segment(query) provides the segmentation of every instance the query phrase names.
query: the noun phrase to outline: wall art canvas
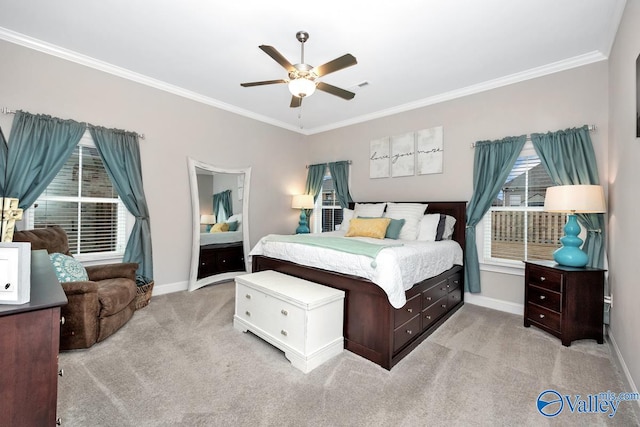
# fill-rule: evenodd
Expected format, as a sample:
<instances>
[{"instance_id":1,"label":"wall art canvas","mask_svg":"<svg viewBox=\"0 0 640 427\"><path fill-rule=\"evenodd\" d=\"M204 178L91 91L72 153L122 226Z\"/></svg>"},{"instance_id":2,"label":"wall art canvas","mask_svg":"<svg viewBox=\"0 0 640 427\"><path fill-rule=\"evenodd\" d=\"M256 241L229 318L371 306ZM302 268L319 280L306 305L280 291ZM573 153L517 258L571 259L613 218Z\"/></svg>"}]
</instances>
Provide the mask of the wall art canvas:
<instances>
[{"instance_id":1,"label":"wall art canvas","mask_svg":"<svg viewBox=\"0 0 640 427\"><path fill-rule=\"evenodd\" d=\"M414 132L404 134L391 137L391 173L392 177L410 176L415 174L415 136Z\"/></svg>"},{"instance_id":2,"label":"wall art canvas","mask_svg":"<svg viewBox=\"0 0 640 427\"><path fill-rule=\"evenodd\" d=\"M416 132L416 150L417 172L420 175L442 173L443 169L443 126L423 130Z\"/></svg>"},{"instance_id":3,"label":"wall art canvas","mask_svg":"<svg viewBox=\"0 0 640 427\"><path fill-rule=\"evenodd\" d=\"M390 176L390 142L388 137L370 141L370 178L386 178Z\"/></svg>"}]
</instances>

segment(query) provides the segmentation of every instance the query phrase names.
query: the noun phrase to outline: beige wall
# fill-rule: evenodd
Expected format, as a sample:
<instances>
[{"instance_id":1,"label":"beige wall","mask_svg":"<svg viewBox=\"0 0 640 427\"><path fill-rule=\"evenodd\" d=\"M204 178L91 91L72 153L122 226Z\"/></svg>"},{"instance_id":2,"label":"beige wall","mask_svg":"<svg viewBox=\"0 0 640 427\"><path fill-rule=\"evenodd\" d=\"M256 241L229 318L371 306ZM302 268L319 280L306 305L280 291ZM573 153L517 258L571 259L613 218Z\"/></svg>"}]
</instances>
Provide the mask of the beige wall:
<instances>
[{"instance_id":1,"label":"beige wall","mask_svg":"<svg viewBox=\"0 0 640 427\"><path fill-rule=\"evenodd\" d=\"M497 139L508 136L550 131L588 124L597 125L598 131L591 134L598 161L600 177L606 183L607 163L607 65L605 61L594 64L396 115L311 136L309 159L311 163L339 160L352 160L351 185L352 195L356 201L380 201L469 200L472 193L473 152L469 145L476 140ZM380 179L369 179L369 140L440 125L444 126L444 170L442 174ZM500 300L510 304L523 304L523 277L482 271L482 296Z\"/></svg>"},{"instance_id":2,"label":"beige wall","mask_svg":"<svg viewBox=\"0 0 640 427\"><path fill-rule=\"evenodd\" d=\"M609 245L608 249L610 270L609 275L609 283L614 299L611 312L610 331L626 363L628 370L637 387L640 383L640 278L640 260L637 247L640 240L640 232L638 226L640 203L638 196L638 186L640 182L640 169L638 165L640 158L640 139L636 139L636 59L640 53L640 4L638 0L627 1L625 11L609 61L610 124L609 137Z\"/></svg>"},{"instance_id":3,"label":"beige wall","mask_svg":"<svg viewBox=\"0 0 640 427\"><path fill-rule=\"evenodd\" d=\"M0 101L3 107L18 109L144 133L147 138L140 143L145 190L150 212L153 244L154 278L159 289L164 285L185 284L189 276L191 241L191 206L186 157L229 168L252 166L252 176L250 225L252 246L262 234L292 231L297 223L297 213L290 208L290 195L304 191L306 146L301 135L230 113L155 89L6 42L0 40ZM13 115L0 115L0 125L8 139ZM275 160L278 168L272 167Z\"/></svg>"}]
</instances>

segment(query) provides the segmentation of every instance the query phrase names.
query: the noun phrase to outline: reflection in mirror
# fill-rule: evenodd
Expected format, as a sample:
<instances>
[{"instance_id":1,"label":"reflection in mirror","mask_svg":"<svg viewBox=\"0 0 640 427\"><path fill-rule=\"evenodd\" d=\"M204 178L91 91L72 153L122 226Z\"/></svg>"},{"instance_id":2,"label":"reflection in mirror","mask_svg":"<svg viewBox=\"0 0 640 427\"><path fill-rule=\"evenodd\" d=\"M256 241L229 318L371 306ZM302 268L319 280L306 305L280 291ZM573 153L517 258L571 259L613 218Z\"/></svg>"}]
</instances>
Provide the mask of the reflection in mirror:
<instances>
[{"instance_id":1,"label":"reflection in mirror","mask_svg":"<svg viewBox=\"0 0 640 427\"><path fill-rule=\"evenodd\" d=\"M238 275L248 271L248 258L244 255L249 253L249 188L251 167L231 169L211 165L188 158L188 163L192 205L193 243L192 247L190 277L188 290L192 291L209 284L227 281Z\"/></svg>"}]
</instances>

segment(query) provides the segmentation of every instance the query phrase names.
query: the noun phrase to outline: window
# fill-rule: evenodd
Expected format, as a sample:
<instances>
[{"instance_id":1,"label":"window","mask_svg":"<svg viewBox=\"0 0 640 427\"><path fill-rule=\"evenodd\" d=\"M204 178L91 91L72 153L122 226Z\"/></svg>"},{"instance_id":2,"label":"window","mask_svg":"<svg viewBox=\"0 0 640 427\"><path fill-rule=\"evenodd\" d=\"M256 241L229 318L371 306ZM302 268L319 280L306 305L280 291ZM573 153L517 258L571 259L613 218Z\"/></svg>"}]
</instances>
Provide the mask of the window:
<instances>
[{"instance_id":1,"label":"window","mask_svg":"<svg viewBox=\"0 0 640 427\"><path fill-rule=\"evenodd\" d=\"M314 232L321 232L334 231L342 223L343 217L343 211L338 200L333 180L327 167L324 175L321 193L318 197L314 211Z\"/></svg>"},{"instance_id":2,"label":"window","mask_svg":"<svg viewBox=\"0 0 640 427\"><path fill-rule=\"evenodd\" d=\"M32 228L41 228L54 225L62 227L68 235L71 254L85 260L89 259L121 257L124 252L129 231L127 226L131 217L112 185L99 154L88 132L87 131L61 170L47 188L27 211L27 227Z\"/></svg>"},{"instance_id":3,"label":"window","mask_svg":"<svg viewBox=\"0 0 640 427\"><path fill-rule=\"evenodd\" d=\"M483 237L477 241L483 243L482 252L485 263L522 265L521 260L551 260L553 252L561 246L559 240L564 234L563 228L566 221L566 214L547 212L543 210L546 188L554 185L529 141L523 149L506 181L483 219L483 226L477 228L482 229Z\"/></svg>"}]
</instances>

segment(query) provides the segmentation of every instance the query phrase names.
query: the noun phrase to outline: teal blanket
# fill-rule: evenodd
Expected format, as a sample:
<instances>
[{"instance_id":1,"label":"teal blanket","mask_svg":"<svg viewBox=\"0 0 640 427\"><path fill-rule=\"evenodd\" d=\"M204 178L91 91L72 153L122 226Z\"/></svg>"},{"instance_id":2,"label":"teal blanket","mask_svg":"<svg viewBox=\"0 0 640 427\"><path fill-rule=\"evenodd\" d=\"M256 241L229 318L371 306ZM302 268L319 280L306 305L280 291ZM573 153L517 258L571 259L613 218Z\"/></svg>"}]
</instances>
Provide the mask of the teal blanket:
<instances>
[{"instance_id":1,"label":"teal blanket","mask_svg":"<svg viewBox=\"0 0 640 427\"><path fill-rule=\"evenodd\" d=\"M270 235L265 237L264 241L293 243L326 248L334 250L353 254L366 256L373 259L371 266L375 269L376 263L375 259L380 251L386 248L393 247L402 246L402 243L392 244L375 244L362 241L356 239L340 237L321 237L312 235L300 234L295 235Z\"/></svg>"}]
</instances>

